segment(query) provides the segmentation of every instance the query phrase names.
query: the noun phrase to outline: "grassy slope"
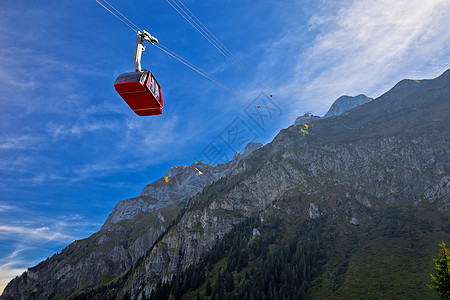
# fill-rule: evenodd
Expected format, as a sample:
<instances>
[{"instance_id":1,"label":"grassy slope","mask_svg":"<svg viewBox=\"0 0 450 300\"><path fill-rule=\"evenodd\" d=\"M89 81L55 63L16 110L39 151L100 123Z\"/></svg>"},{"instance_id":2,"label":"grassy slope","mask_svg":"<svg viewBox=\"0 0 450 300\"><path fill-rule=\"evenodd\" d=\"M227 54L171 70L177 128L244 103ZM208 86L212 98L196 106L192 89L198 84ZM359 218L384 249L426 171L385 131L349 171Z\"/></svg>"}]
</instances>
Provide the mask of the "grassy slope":
<instances>
[{"instance_id":1,"label":"grassy slope","mask_svg":"<svg viewBox=\"0 0 450 300\"><path fill-rule=\"evenodd\" d=\"M278 208L265 211L265 225L254 221L247 225L236 228L223 239L228 240L242 235L245 243L238 246L225 248L217 262L211 266L204 283L194 290L185 291L181 299L210 298L205 296L206 281L215 282L220 271L227 269L227 255L243 245L247 249L255 241L247 236L254 226L261 230L261 238L273 240L268 247L268 253L274 253L286 245L295 236L297 241L306 241L311 234L320 240L326 251L326 259L319 263L317 277L308 284L306 299L433 299L434 293L425 285L430 282L429 275L433 270L434 265L433 260L437 255L439 242L449 240L450 236L447 214L440 212L435 207L415 208L408 206L390 206L371 213L372 219L358 226L339 221L345 216L340 214L334 218L324 217L311 223L300 213L309 201L306 195L295 194L276 203ZM245 273L262 266L267 257L250 255L248 266L238 271L233 271L234 283L236 287L243 286ZM226 298L236 296L238 288L229 293L224 293ZM297 233L304 223L308 229L302 233ZM270 220L277 220L276 225ZM285 267L292 267L288 262Z\"/></svg>"},{"instance_id":2,"label":"grassy slope","mask_svg":"<svg viewBox=\"0 0 450 300\"><path fill-rule=\"evenodd\" d=\"M393 231L389 220L383 218L374 231L370 233L350 255L341 258L343 266L348 263L347 269L341 274L331 274L326 271L312 284L308 298L315 299L435 299L435 294L426 285L430 283L430 274L434 269L433 259L437 257L439 249L438 244L442 241L450 241L450 236L448 218L448 213L443 213L433 208L414 209L410 207L400 207L393 216L397 221ZM338 262L339 257L329 260L328 265Z\"/></svg>"}]
</instances>

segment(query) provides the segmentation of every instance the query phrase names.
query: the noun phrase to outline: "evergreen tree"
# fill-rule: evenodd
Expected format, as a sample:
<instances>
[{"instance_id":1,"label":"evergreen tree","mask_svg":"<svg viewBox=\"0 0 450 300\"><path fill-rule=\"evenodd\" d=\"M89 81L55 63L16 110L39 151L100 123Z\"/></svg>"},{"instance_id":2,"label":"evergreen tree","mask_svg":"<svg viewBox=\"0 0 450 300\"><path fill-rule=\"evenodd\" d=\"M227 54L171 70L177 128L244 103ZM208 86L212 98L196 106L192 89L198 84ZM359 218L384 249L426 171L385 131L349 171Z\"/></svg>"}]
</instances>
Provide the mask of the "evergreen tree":
<instances>
[{"instance_id":1,"label":"evergreen tree","mask_svg":"<svg viewBox=\"0 0 450 300\"><path fill-rule=\"evenodd\" d=\"M439 299L450 299L450 256L449 249L446 248L444 242L438 245L441 247L438 258L434 259L435 263L435 275L430 274L432 282L432 285L427 285L438 294Z\"/></svg>"},{"instance_id":2,"label":"evergreen tree","mask_svg":"<svg viewBox=\"0 0 450 300\"><path fill-rule=\"evenodd\" d=\"M241 223L221 239L217 241L216 245L195 264L175 276L171 282L157 284L156 291L152 295L153 299L179 299L192 292L191 297L203 296L199 289L206 283L204 297L208 299L232 300L269 299L304 299L308 282L315 278L320 270L320 261L325 255L320 242L310 230L302 224L298 224L293 233L286 236L276 234L278 230L283 230L283 226L272 226L263 227L264 235L253 238L250 229L260 225L259 220L255 218ZM206 272L214 270L215 263L219 263L217 272ZM234 272L244 270L243 275Z\"/></svg>"},{"instance_id":3,"label":"evergreen tree","mask_svg":"<svg viewBox=\"0 0 450 300\"><path fill-rule=\"evenodd\" d=\"M228 293L232 291L234 287L234 283L233 278L231 272L227 272L225 276L225 280L224 284L226 292Z\"/></svg>"},{"instance_id":4,"label":"evergreen tree","mask_svg":"<svg viewBox=\"0 0 450 300\"><path fill-rule=\"evenodd\" d=\"M212 290L210 281L209 278L206 284L206 288L205 293L206 296L210 296L212 294Z\"/></svg>"}]
</instances>

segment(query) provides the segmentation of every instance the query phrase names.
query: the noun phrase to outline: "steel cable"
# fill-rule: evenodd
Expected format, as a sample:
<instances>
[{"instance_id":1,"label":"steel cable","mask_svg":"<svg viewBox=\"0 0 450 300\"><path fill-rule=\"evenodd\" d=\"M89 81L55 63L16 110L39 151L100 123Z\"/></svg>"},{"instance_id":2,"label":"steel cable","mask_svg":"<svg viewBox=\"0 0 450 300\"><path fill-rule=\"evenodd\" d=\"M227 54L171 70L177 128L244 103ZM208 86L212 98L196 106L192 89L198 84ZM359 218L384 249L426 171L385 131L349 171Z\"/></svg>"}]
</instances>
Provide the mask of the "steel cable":
<instances>
[{"instance_id":1,"label":"steel cable","mask_svg":"<svg viewBox=\"0 0 450 300\"><path fill-rule=\"evenodd\" d=\"M258 84L263 91L271 97L271 94L264 86L248 69L243 63L239 61L223 43L201 22L187 7L181 0L177 1L184 7L182 7L174 0L172 0L173 4L168 0L164 0L176 11L195 29L225 57L237 67L243 71L257 84ZM178 8L178 9L174 6L175 4Z\"/></svg>"},{"instance_id":2,"label":"steel cable","mask_svg":"<svg viewBox=\"0 0 450 300\"><path fill-rule=\"evenodd\" d=\"M220 81L201 69L168 48L158 42L152 44L170 56L187 66L196 72L210 80L220 86L226 89L240 98L244 100L248 101L248 99L224 83ZM131 29L137 34L141 29L132 22L118 10L105 0L102 0L121 16L129 22L129 24L121 18L103 4L98 1L100 0L93 0L95 1L110 13L122 22ZM138 30L134 29L131 25L137 28Z\"/></svg>"}]
</instances>

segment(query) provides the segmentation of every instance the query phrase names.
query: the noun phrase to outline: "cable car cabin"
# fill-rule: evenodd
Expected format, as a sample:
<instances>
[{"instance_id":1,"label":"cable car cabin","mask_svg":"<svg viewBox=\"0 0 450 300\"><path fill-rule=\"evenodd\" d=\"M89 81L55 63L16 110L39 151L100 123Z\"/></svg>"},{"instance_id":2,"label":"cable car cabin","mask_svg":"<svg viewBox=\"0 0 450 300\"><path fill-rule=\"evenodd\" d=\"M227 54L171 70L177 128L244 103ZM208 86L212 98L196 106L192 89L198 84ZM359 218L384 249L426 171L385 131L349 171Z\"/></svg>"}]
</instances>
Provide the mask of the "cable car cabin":
<instances>
[{"instance_id":1,"label":"cable car cabin","mask_svg":"<svg viewBox=\"0 0 450 300\"><path fill-rule=\"evenodd\" d=\"M162 91L160 86L153 75L150 71L144 71L140 72L130 72L119 75L115 81L114 86L116 90L123 99L136 114L140 116L149 116L162 114L163 100Z\"/></svg>"}]
</instances>

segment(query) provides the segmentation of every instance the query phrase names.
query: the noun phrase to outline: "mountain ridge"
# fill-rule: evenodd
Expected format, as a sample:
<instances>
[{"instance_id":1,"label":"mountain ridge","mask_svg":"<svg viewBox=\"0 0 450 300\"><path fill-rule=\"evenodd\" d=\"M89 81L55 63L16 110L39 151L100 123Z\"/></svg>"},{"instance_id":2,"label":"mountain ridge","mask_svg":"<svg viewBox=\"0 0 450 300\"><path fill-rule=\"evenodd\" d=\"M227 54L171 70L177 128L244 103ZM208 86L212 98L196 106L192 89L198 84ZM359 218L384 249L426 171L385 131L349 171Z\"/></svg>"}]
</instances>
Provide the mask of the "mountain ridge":
<instances>
[{"instance_id":1,"label":"mountain ridge","mask_svg":"<svg viewBox=\"0 0 450 300\"><path fill-rule=\"evenodd\" d=\"M448 132L443 136L436 132L433 123L428 123L427 129L433 130L435 139L430 139L430 132L418 132L415 127L415 118L408 119L408 128L415 128L405 136L398 136L398 132L405 129L403 123L399 128L392 126L389 131L379 132L377 118L386 118L389 114L392 125L396 125L397 111L404 108L404 101L408 100L409 110L414 113L416 104L421 104L416 97L410 97L415 91L399 95L398 88L403 89L403 82L382 96L370 106L366 104L337 117L314 122L309 126L306 135L296 125L281 131L273 141L252 155L253 160L245 160L226 178L219 182L219 195L205 189L198 197L209 200L204 204L197 207L197 212L193 211L185 213L178 223L178 228L182 228L166 234L160 243L170 248L154 248L143 264L142 271L136 271L125 285L125 291L131 295L142 293L149 294L155 286L155 278L163 278L170 279L172 275L182 271L189 262L199 260L199 254L186 249L202 247L205 252L213 246L216 235L212 236L204 232L204 241L198 241L199 235L185 236L186 231L195 220L201 223L203 230L223 234L218 228L227 230L232 227L223 224L234 225L253 212L261 212L290 190L300 185L305 196L312 195L319 189L343 184L349 195L365 209L404 201L409 198L421 199L429 183L438 184L447 177L438 180L440 174L445 173L445 166L439 165L433 173L425 172L431 162L445 160L446 146L448 142ZM302 209L312 219L331 213L314 201ZM379 168L378 160L398 161L400 171L404 176L395 175L390 172ZM374 121L375 126L359 127L351 129L338 124L350 116L354 123ZM421 149L422 145L432 144L438 141L439 148L431 156ZM408 162L411 158L422 165L419 170L410 169ZM446 100L438 99L438 112L448 103L448 93L444 93ZM344 219L353 226L356 220L362 219L357 214ZM156 277L146 277L144 269L160 273ZM428 93L436 89L424 82L424 87ZM208 224L207 220L216 217L220 224ZM329 178L329 183L314 180L314 178ZM449 199L445 198L439 208L444 209ZM437 85L448 89L448 79L445 84L437 83ZM365 150L367 141L371 141L369 147L370 151ZM330 173L329 169L339 171L338 175ZM367 174L357 176L362 170L367 170ZM214 216L214 210L221 210L219 215ZM303 166L299 169L294 167L291 163ZM375 109L376 115L366 113ZM399 105L398 109L390 109L394 105ZM378 182L376 174L384 180ZM179 236L176 232L184 232L184 236ZM352 150L359 144L359 151ZM275 184L279 179L283 180L281 184ZM343 142L350 146L345 147L341 146ZM193 197L193 203L199 198ZM352 183L352 178L359 178ZM363 137L355 140L355 136ZM414 135L413 141L408 139ZM447 79L444 75L440 80ZM396 153L404 154L397 157ZM181 253L176 249L183 249ZM328 138L322 139L325 134Z\"/></svg>"},{"instance_id":2,"label":"mountain ridge","mask_svg":"<svg viewBox=\"0 0 450 300\"><path fill-rule=\"evenodd\" d=\"M449 184L448 167L449 123L448 118L450 70L436 79L419 81L402 81L378 98L335 117L312 121L309 126L294 125L282 130L271 143L254 151L247 157L239 161L230 173L204 188L191 199L186 209L170 210L172 202L151 219L147 212L137 214L131 219L119 220L114 232L126 235L135 233L125 225L137 218L144 218L160 225L159 231L151 234L153 242L142 243L142 238L137 238L134 243L149 245L141 247L141 255L126 262L121 276L117 278L96 278L100 285L117 294L116 298L124 296L137 297L150 294L162 277L168 280L196 262L237 224L255 214L264 219L264 214L273 214L290 212L302 220L338 220L343 227L354 226L361 228L373 228L386 206L406 202L419 207L431 203L444 213L448 213L448 194ZM10 283L1 298L6 299L16 291L17 295L56 298L68 292L56 286L57 282L47 286L49 291L35 285L42 279L37 274L55 265L55 257L48 262L34 268ZM64 278L73 268L71 263L61 263L57 280L62 284ZM102 294L99 289L74 289L73 295ZM63 260L70 256L70 250L66 250L58 257ZM349 227L356 240L361 233L353 227ZM419 114L425 114L419 127L416 120ZM93 241L99 245L101 238L94 235ZM339 204L339 197L346 200L345 204ZM385 162L390 162L387 168L382 167ZM117 255L124 252L115 249ZM34 294L28 291L38 289ZM168 224L170 218L175 221Z\"/></svg>"},{"instance_id":3,"label":"mountain ridge","mask_svg":"<svg viewBox=\"0 0 450 300\"><path fill-rule=\"evenodd\" d=\"M231 200L223 199L222 193L217 195L206 190L200 194L204 194L203 198L212 199L207 202L214 201L208 206L199 206L200 210L203 207L204 211L198 214L184 215L179 222L179 227L189 229L191 225L200 222L204 231L215 232L214 235L200 243L205 250L213 246L216 234L224 234L218 228L227 230L233 226L223 226L224 223L231 225L239 223L240 219L245 217L245 211L248 212L250 207L259 210L264 208L276 198L280 196L270 188L277 188L269 179L269 181L260 179L253 181L255 188L252 188L252 182L248 182L249 178L241 173L263 173L270 177L274 173L278 174L277 165L269 163L269 166L261 167L261 157L271 157L279 151L296 145L300 145L300 150L305 147L309 146L308 143L313 142L310 135L314 134L313 130L307 135L299 135L298 127L292 126L290 128L282 130L278 136L270 143L263 148L258 150L252 155L253 161L245 160L227 177L217 183L221 185L218 190L230 194ZM400 201L401 197L409 197L408 194L402 195L399 191L411 189L410 194L417 198L421 197L419 190L420 182L414 182L414 188L408 183L408 189L405 189L403 181L411 182L414 178L419 178L417 171L413 174L404 179L400 178L393 180L385 180L383 184L392 186L386 191L381 184L374 184L366 185L374 191L361 192L360 184L357 183L353 186L349 186L353 191L355 200L365 207L376 207L378 203L370 201L368 194L374 195L378 198L384 198L387 204ZM185 252L181 257L179 252L168 252L170 249L163 248L158 250L154 248L153 253L149 255L147 261L144 265L143 270L158 270L163 278L179 271L186 267L178 263L183 256L182 262L194 261L200 257L192 251L188 256ZM166 235L160 242L164 245L173 245L174 249L183 249L189 253L186 249L193 248L198 248L199 243L195 241L199 238L197 233L190 239L185 235L179 236L174 232ZM364 155L376 155L383 148L385 152L390 153L392 149L401 148L405 143L397 138L392 137L375 142L374 150ZM284 159L282 154L277 158L277 162L291 159L303 161L302 165L308 166L316 157L320 157L316 151L305 153L301 151L302 155L307 157L296 156L295 153L286 153ZM140 291L149 294L153 288L155 283L146 286L149 288L143 290L139 287L143 285L141 280L135 281L132 280L124 285L131 295L136 295ZM259 194L264 197L258 197L244 201L242 195L243 191L235 191L226 185L227 180L242 182L243 188L247 190L246 195ZM350 138L350 143L355 143L352 137L355 133L342 126L336 127L341 131L345 131L346 135L333 135L340 140L334 140L332 145L337 145L341 141L346 141ZM309 207L305 208L309 216L321 216L325 211L311 201ZM420 145L433 142L427 138L428 134L423 134L414 139L412 145ZM414 159L420 161L426 164L427 159L422 156L422 151L410 149L406 153L412 154L417 153L420 155ZM285 178L289 179L289 173L301 178L300 174L296 174L294 169L288 165L283 167L284 170L290 170L288 173L284 172ZM309 166L310 171L314 177L324 177L320 173L316 166ZM351 165L351 161L341 159L340 166L334 166L335 169L339 167L345 170L347 165ZM333 146L328 146L329 150L331 149L333 153L351 152L353 151L339 148L333 150ZM327 124L326 128L333 126L340 117L326 120ZM319 122L314 122L312 129L317 130L316 134L321 134L323 128L320 129ZM301 141L295 144L290 141L286 141L287 135L294 136ZM146 272L138 272L131 276L135 280L141 277ZM289 189L289 182L284 182L285 187L277 189L281 195L283 190ZM217 224L208 224L206 220L216 217ZM315 189L314 186L304 191L308 194L313 194ZM323 146L323 140L317 139L314 144ZM384 95L396 95L395 88ZM397 98L394 102L401 102L409 96ZM448 138L440 137L443 146L448 141ZM308 186L306 178L300 181L300 185L304 185ZM227 216L226 212L228 208L232 208L233 213ZM327 165L336 164L335 159L329 160ZM144 279L144 282L152 282L154 277ZM214 217L214 210L220 210L220 214ZM368 132L373 134L373 128L367 127ZM388 178L393 175L387 174L379 176ZM423 180L421 188L425 189L426 182ZM240 210L244 210L244 214L240 215L236 213ZM268 188L273 191L270 193L264 192ZM449 201L446 198L442 207ZM399 158L394 157L390 160L394 161ZM377 172L377 168L375 166L372 171ZM266 188L262 191L257 191L262 187ZM373 121L373 117L369 115L368 118ZM347 222L354 220L352 216ZM358 128L355 130L364 130L364 128ZM282 143L282 148L276 147ZM207 217L201 217L208 214L212 214ZM355 168L354 172L362 168ZM292 184L293 188L299 184ZM357 112L356 119L360 118ZM186 241L178 244L177 241ZM379 116L385 117L385 113ZM437 156L442 160L443 156ZM260 159L254 158L259 155ZM409 120L414 123L416 120ZM170 259L163 259L168 256ZM445 172L441 169L440 173ZM446 181L445 176L442 180ZM192 200L195 202L196 197ZM439 151L443 151L442 147Z\"/></svg>"},{"instance_id":4,"label":"mountain ridge","mask_svg":"<svg viewBox=\"0 0 450 300\"><path fill-rule=\"evenodd\" d=\"M339 115L356 107L360 105L364 104L373 100L374 99L363 94L360 94L354 97L345 95L339 97L332 105L328 111L322 118L326 118Z\"/></svg>"},{"instance_id":5,"label":"mountain ridge","mask_svg":"<svg viewBox=\"0 0 450 300\"><path fill-rule=\"evenodd\" d=\"M183 165L170 168L163 177L145 186L138 197L120 201L115 207L113 211L103 225L101 229L105 229L114 224L126 219L131 219L140 213L155 211L174 204L178 202L185 202L190 198L199 192L208 184L228 174L238 163L238 162L246 157L253 151L263 146L263 143L256 143L252 142L247 145L243 153L237 152L231 161L215 166L197 161L190 166Z\"/></svg>"}]
</instances>

